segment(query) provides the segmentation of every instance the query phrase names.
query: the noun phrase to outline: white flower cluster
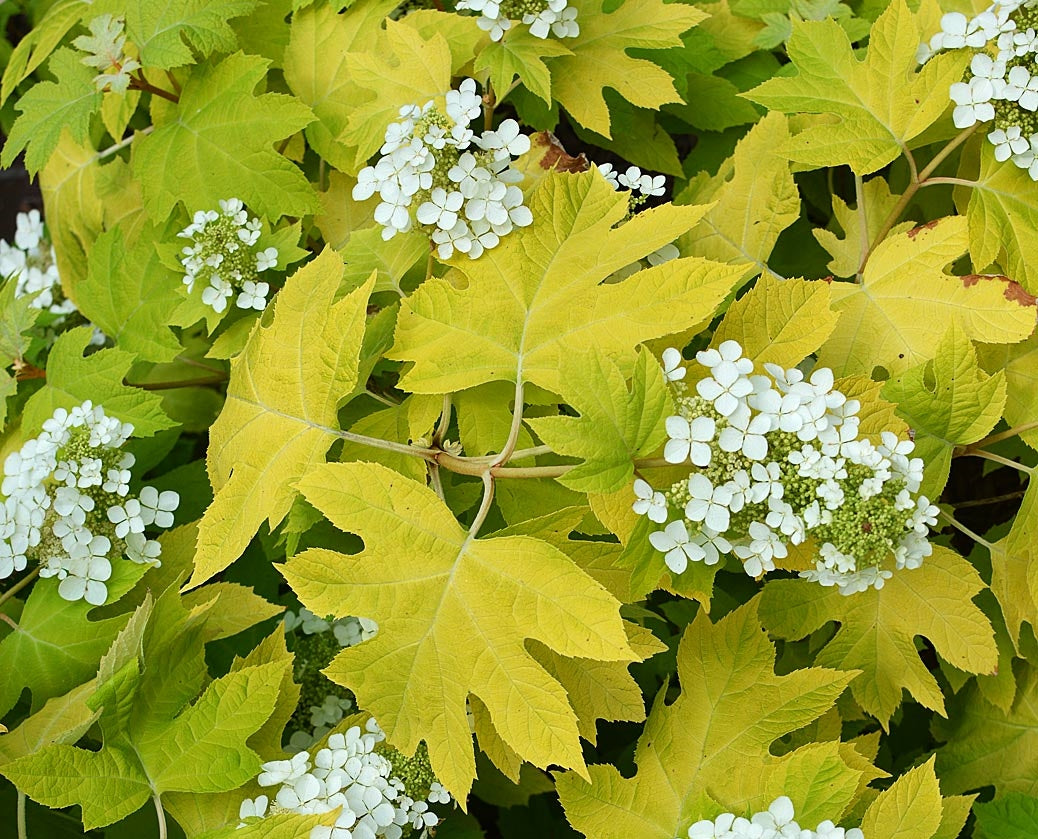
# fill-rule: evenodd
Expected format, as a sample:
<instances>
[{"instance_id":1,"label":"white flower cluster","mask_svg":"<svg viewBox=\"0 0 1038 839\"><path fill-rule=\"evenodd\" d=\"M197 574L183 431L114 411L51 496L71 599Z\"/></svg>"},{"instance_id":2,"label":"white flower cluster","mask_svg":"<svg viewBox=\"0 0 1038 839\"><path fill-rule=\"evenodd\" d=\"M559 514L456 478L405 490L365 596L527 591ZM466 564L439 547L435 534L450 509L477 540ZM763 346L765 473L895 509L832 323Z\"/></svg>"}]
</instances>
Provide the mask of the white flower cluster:
<instances>
[{"instance_id":1,"label":"white flower cluster","mask_svg":"<svg viewBox=\"0 0 1038 839\"><path fill-rule=\"evenodd\" d=\"M469 124L482 113L482 102L473 79L465 79L457 89L446 93L443 111L433 99L420 106L411 104L400 109L401 120L388 126L378 162L361 170L352 194L358 202L379 194L380 202L373 213L385 240L412 229L416 223L429 233L441 259L449 259L456 250L475 259L515 228L532 224L532 213L523 203L523 193L515 184L522 180L522 173L510 167L512 157L526 153L530 147L529 137L520 133L517 121L507 118L497 128L476 136Z\"/></svg>"},{"instance_id":2,"label":"white flower cluster","mask_svg":"<svg viewBox=\"0 0 1038 839\"><path fill-rule=\"evenodd\" d=\"M459 10L468 10L481 13L476 25L488 32L492 41L500 41L516 19L528 26L530 34L539 39L547 39L551 33L558 38L577 37L580 33L576 8L569 6L567 0L458 0L455 7Z\"/></svg>"},{"instance_id":3,"label":"white flower cluster","mask_svg":"<svg viewBox=\"0 0 1038 839\"><path fill-rule=\"evenodd\" d=\"M258 778L260 786L279 786L272 802L264 795L243 801L238 814L241 819L266 816L275 813L323 813L343 807L334 827L314 827L308 839L398 839L437 825L440 819L430 808L430 804L448 804L450 795L433 777L427 760L400 760L407 767L403 773L395 771L393 757L403 757L384 745L385 735L372 718L364 729L354 725L344 733L334 733L315 755L302 750L290 759L265 763Z\"/></svg>"},{"instance_id":4,"label":"white flower cluster","mask_svg":"<svg viewBox=\"0 0 1038 839\"><path fill-rule=\"evenodd\" d=\"M262 233L259 218L249 219L242 202L236 198L219 201L220 211L196 211L190 225L178 233L178 237L191 240L191 244L182 248L180 261L185 270L184 284L191 293L197 281L202 288L202 302L218 313L224 312L229 298L237 291L236 305L240 308L262 310L266 307L270 284L259 281L259 274L277 266L278 250L272 246L259 251L255 247Z\"/></svg>"},{"instance_id":5,"label":"white flower cluster","mask_svg":"<svg viewBox=\"0 0 1038 839\"><path fill-rule=\"evenodd\" d=\"M659 175L654 176L643 172L636 166L630 166L623 172L616 171L611 163L596 164L597 169L614 189L618 191L624 188L630 191L629 204L629 212L633 213L636 209L647 201L649 197L658 197L664 195L666 188L665 176ZM651 266L659 265L679 257L680 253L676 245L669 243L644 257ZM634 263L622 272L627 273L642 266L638 263Z\"/></svg>"},{"instance_id":6,"label":"white flower cluster","mask_svg":"<svg viewBox=\"0 0 1038 839\"><path fill-rule=\"evenodd\" d=\"M858 828L845 829L837 826L830 820L823 821L813 830L801 828L794 818L794 808L791 800L785 795L774 800L767 810L756 813L749 819L738 817L731 813L724 813L711 820L701 820L692 825L687 832L688 839L865 839L862 830Z\"/></svg>"},{"instance_id":7,"label":"white flower cluster","mask_svg":"<svg viewBox=\"0 0 1038 839\"><path fill-rule=\"evenodd\" d=\"M34 209L26 213L19 213L16 218L16 230L13 246L4 240L0 240L0 278L16 283L15 293L17 297L30 296L32 306L58 316L54 321L55 325L63 321L68 315L77 311L74 303L63 295L53 247L48 240L40 212Z\"/></svg>"},{"instance_id":8,"label":"white flower cluster","mask_svg":"<svg viewBox=\"0 0 1038 839\"><path fill-rule=\"evenodd\" d=\"M354 706L353 700L345 690L339 688L333 693L326 689L333 685L319 672L341 649L356 645L373 637L377 632L377 623L367 618L348 617L330 621L318 617L303 607L297 614L288 609L285 614L284 627L287 636L296 635L292 647L300 665L298 675L303 683L301 702L303 715L298 710L292 720L304 717L308 728L292 731L287 748L293 752L308 748L332 730Z\"/></svg>"},{"instance_id":9,"label":"white flower cluster","mask_svg":"<svg viewBox=\"0 0 1038 839\"><path fill-rule=\"evenodd\" d=\"M959 12L946 13L941 20L941 30L919 48L919 58L921 63L940 50L970 49L975 51L966 78L951 85L949 94L954 103L953 120L957 128L964 129L979 123L995 123L986 138L994 145L994 156L1000 163L1009 160L1018 167L1026 170L1033 180L1038 180L1038 36L1038 4L1034 0L997 2L971 18Z\"/></svg>"},{"instance_id":10,"label":"white flower cluster","mask_svg":"<svg viewBox=\"0 0 1038 839\"><path fill-rule=\"evenodd\" d=\"M917 568L933 550L927 539L928 528L936 523L937 508L918 492L923 475L923 460L909 457L915 444L884 431L880 446L858 437L860 404L835 389L832 370L817 367L808 379L800 370L764 364L767 375L754 375L754 364L732 340L697 354L697 362L709 373L696 383L694 396L685 385L680 353L672 348L663 353L664 373L675 389L678 414L666 419L665 461L695 467L688 478L660 493L639 477L635 482L634 511L665 527L649 535L652 546L664 553L667 567L682 574L689 561L716 564L722 554L734 553L742 562L746 573L755 577L775 569L775 560L788 557L788 544L801 545L810 534L820 545L814 568L800 575L850 595L872 586L881 588L892 572L881 567L892 554L896 568Z\"/></svg>"},{"instance_id":11,"label":"white flower cluster","mask_svg":"<svg viewBox=\"0 0 1038 839\"><path fill-rule=\"evenodd\" d=\"M88 54L81 62L87 66L94 67L100 71L93 81L100 92L109 89L118 93L125 93L129 87L132 72L140 69L142 65L136 60L126 54L126 37L123 32L124 22L122 18L114 18L110 13L93 18L89 25L90 35L78 36L72 44Z\"/></svg>"},{"instance_id":12,"label":"white flower cluster","mask_svg":"<svg viewBox=\"0 0 1038 839\"><path fill-rule=\"evenodd\" d=\"M170 527L180 499L177 493L145 486L135 498L129 491L134 455L119 450L133 432L133 426L106 415L102 408L87 401L69 411L59 408L43 425L43 431L5 459L2 490L5 500L0 507L0 580L25 567L29 557L40 563L40 577L60 579L58 590L63 599L101 605L107 598L106 582L112 575L112 561L123 556L136 563L159 565L161 544L144 536L146 526Z\"/></svg>"}]
</instances>

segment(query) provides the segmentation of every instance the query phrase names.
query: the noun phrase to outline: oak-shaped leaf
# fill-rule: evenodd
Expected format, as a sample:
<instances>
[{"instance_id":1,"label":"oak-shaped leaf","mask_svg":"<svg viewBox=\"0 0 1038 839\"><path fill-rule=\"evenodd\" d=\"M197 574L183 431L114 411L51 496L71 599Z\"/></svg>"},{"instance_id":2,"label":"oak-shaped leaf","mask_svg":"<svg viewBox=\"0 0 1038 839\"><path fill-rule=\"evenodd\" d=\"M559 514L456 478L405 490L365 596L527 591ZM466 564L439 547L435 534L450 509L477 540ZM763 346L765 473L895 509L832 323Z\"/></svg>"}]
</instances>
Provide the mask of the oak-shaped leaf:
<instances>
[{"instance_id":1,"label":"oak-shaped leaf","mask_svg":"<svg viewBox=\"0 0 1038 839\"><path fill-rule=\"evenodd\" d=\"M207 676L203 648L205 610L187 613L173 587L153 604L147 598L100 663L97 691L87 704L98 711L103 747L94 751L59 742L0 766L0 772L29 797L49 807L81 806L86 830L114 823L167 792L220 792L241 786L258 772L262 761L245 742L272 714L287 661L239 669L202 686Z\"/></svg>"},{"instance_id":2,"label":"oak-shaped leaf","mask_svg":"<svg viewBox=\"0 0 1038 839\"><path fill-rule=\"evenodd\" d=\"M637 774L624 779L613 765L590 766L590 782L571 772L557 777L557 786L569 822L590 839L670 839L684 834L692 823L728 810L763 809L779 794L789 795L804 823L838 818L856 795L860 773L841 758L839 742L809 744L777 758L768 751L775 740L810 723L829 710L855 674L808 667L780 677L774 673L775 650L758 622L756 600L712 624L703 609L687 628L678 649L677 665L682 694L668 706L664 701L665 688L657 695L636 750Z\"/></svg>"},{"instance_id":3,"label":"oak-shaped leaf","mask_svg":"<svg viewBox=\"0 0 1038 839\"><path fill-rule=\"evenodd\" d=\"M990 621L971 600L985 587L974 567L954 551L936 544L920 568L896 571L880 591L872 588L849 597L809 581L797 579L775 580L766 583L760 602L763 624L780 639L801 639L833 620L841 626L815 657L818 664L861 671L862 675L851 683L852 694L860 706L886 726L901 701L904 688L922 705L944 715L945 705L942 690L919 656L914 637L925 636L946 661L963 671L976 674L993 672L999 658Z\"/></svg>"},{"instance_id":4,"label":"oak-shaped leaf","mask_svg":"<svg viewBox=\"0 0 1038 839\"><path fill-rule=\"evenodd\" d=\"M340 529L359 535L366 545L361 553L348 557L323 549L310 549L289 559L282 572L304 605L318 614L370 616L380 627L374 639L341 652L324 673L356 694L359 705L372 713L396 748L410 754L425 740L436 777L460 800L464 800L476 772L465 702L470 694L486 705L498 736L521 758L542 768L552 764L584 771L576 717L563 685L551 677L524 646L533 639L562 656L626 663L640 658L630 647L616 599L548 541L525 535L473 539L431 489L378 464L355 462L317 467L298 483L305 497Z\"/></svg>"},{"instance_id":5,"label":"oak-shaped leaf","mask_svg":"<svg viewBox=\"0 0 1038 839\"><path fill-rule=\"evenodd\" d=\"M979 367L975 348L953 320L945 336L940 342L934 359L908 370L900 376L887 382L883 390L884 397L898 404L900 414L914 430L915 456L923 458L926 467L921 491L930 498L939 498L948 478L954 448L977 442L992 430L1001 417L1006 400L1006 376L999 371L990 376Z\"/></svg>"},{"instance_id":6,"label":"oak-shaped leaf","mask_svg":"<svg viewBox=\"0 0 1038 839\"><path fill-rule=\"evenodd\" d=\"M34 175L47 164L63 133L66 129L75 141L86 140L90 126L91 118L101 106L102 96L93 83L93 72L81 63L74 50L64 48L53 56L50 64L56 80L36 83L18 102L17 108L22 112L15 123L0 155L0 167L9 168L20 153L25 150L25 164L28 171Z\"/></svg>"},{"instance_id":7,"label":"oak-shaped leaf","mask_svg":"<svg viewBox=\"0 0 1038 839\"><path fill-rule=\"evenodd\" d=\"M580 25L580 34L563 42L570 54L551 58L546 61L550 69L552 97L581 125L607 138L611 137L610 112L604 96L607 87L616 90L625 101L641 108L658 110L663 104L681 102L672 76L652 61L627 55L630 48L663 49L682 46L681 34L705 19L705 13L690 5L666 3L661 0L624 0L605 13L603 0L574 0Z\"/></svg>"},{"instance_id":8,"label":"oak-shaped leaf","mask_svg":"<svg viewBox=\"0 0 1038 839\"><path fill-rule=\"evenodd\" d=\"M570 405L580 412L580 417L565 416L540 418L528 422L542 441L559 454L583 458L583 462L557 480L565 486L578 491L604 493L616 491L632 480L634 469L633 458L645 455L662 445L666 438L665 419L673 410L660 365L650 353L643 350L637 359L629 391L623 375L614 363L595 352L564 358L561 367L563 393Z\"/></svg>"},{"instance_id":9,"label":"oak-shaped leaf","mask_svg":"<svg viewBox=\"0 0 1038 839\"><path fill-rule=\"evenodd\" d=\"M1014 669L1018 687L1012 706L1007 712L988 701L975 685L967 686L951 703L952 712L947 720L934 720L933 731L938 740L944 742L937 753L937 763L942 779L950 790L961 792L994 785L997 796L1015 792L1030 796L1038 796L1038 671L1030 664L1017 659Z\"/></svg>"},{"instance_id":10,"label":"oak-shaped leaf","mask_svg":"<svg viewBox=\"0 0 1038 839\"><path fill-rule=\"evenodd\" d=\"M236 53L213 65L198 65L184 84L178 105L163 110L153 133L134 142L133 173L139 178L146 208L152 218L166 218L179 201L190 211L215 208L219 200L237 196L255 213L272 222L284 215L302 216L317 209L316 196L305 175L294 163L274 149L274 143L299 131L314 119L310 109L288 94L253 92L265 79L269 62L257 56Z\"/></svg>"},{"instance_id":11,"label":"oak-shaped leaf","mask_svg":"<svg viewBox=\"0 0 1038 839\"><path fill-rule=\"evenodd\" d=\"M225 407L211 429L207 465L216 496L200 522L195 571L188 585L199 585L239 557L264 520L274 528L285 518L297 494L292 485L316 464L324 462L326 452L338 435L338 402L351 392L357 382L367 303L375 276L355 291L335 302L344 269L341 257L330 248L290 277L263 318L255 327L244 350L232 362Z\"/></svg>"},{"instance_id":12,"label":"oak-shaped leaf","mask_svg":"<svg viewBox=\"0 0 1038 839\"><path fill-rule=\"evenodd\" d=\"M859 60L844 29L834 19L795 22L786 47L796 74L775 76L747 93L747 97L769 109L794 114L833 114L841 119L808 127L792 138L783 149L792 160L814 167L848 165L860 176L876 171L901 156L902 150L943 115L948 105L947 87L960 79L967 58L954 49L935 56L920 69L916 55L919 44L930 37L904 0L894 0L873 24L865 60Z\"/></svg>"},{"instance_id":13,"label":"oak-shaped leaf","mask_svg":"<svg viewBox=\"0 0 1038 839\"><path fill-rule=\"evenodd\" d=\"M952 319L971 340L994 343L1011 343L1025 339L1035 329L1035 299L1023 293L1019 285L1000 275L954 276L945 269L966 252L968 245L967 220L955 216L934 221L900 234L888 237L875 249L864 270L861 283L832 283L832 308L841 314L837 327L818 353L820 362L833 368L838 375L861 373L869 375L878 364L894 375L933 358Z\"/></svg>"},{"instance_id":14,"label":"oak-shaped leaf","mask_svg":"<svg viewBox=\"0 0 1038 839\"><path fill-rule=\"evenodd\" d=\"M401 378L401 388L420 393L453 392L495 380L528 382L558 392L561 386L560 363L565 354L587 354L592 348L618 365L623 375L631 374L639 342L672 334L709 318L736 282L742 269L696 257L677 259L637 272L620 282L602 284L609 275L669 243L700 220L709 206L681 207L666 205L649 210L614 228L627 215L627 196L614 190L596 171L579 174L551 174L542 179L527 200L535 221L528 227L515 230L477 260L456 256L447 277L427 280L402 306L390 358L414 363Z\"/></svg>"},{"instance_id":15,"label":"oak-shaped leaf","mask_svg":"<svg viewBox=\"0 0 1038 839\"><path fill-rule=\"evenodd\" d=\"M123 384L134 359L134 355L118 348L106 348L84 356L93 331L91 327L78 327L61 334L55 342L47 361L45 386L31 396L24 409L21 425L35 434L58 407L69 409L87 400L102 404L109 415L133 424L135 436L148 436L176 425L161 408L161 395Z\"/></svg>"}]
</instances>

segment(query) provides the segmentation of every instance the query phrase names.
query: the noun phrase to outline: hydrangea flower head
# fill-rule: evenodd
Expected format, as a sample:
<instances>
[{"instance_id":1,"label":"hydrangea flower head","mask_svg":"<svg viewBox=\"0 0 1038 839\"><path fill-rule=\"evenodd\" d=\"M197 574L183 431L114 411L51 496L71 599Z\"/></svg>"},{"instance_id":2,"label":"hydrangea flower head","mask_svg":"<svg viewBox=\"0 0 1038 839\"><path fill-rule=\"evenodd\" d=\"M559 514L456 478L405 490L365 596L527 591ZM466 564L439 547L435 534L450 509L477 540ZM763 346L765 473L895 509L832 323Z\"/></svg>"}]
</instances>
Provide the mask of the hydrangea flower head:
<instances>
[{"instance_id":1,"label":"hydrangea flower head","mask_svg":"<svg viewBox=\"0 0 1038 839\"><path fill-rule=\"evenodd\" d=\"M1038 180L1038 54L1038 6L1031 0L998 0L985 10L970 18L959 12L946 13L941 19L941 29L919 48L918 57L921 63L943 50L973 50L969 67L963 79L950 85L949 95L954 104L953 121L957 128L966 129L978 124L990 124L985 136L993 146L996 162L1008 162L1027 171L1031 179Z\"/></svg>"},{"instance_id":2,"label":"hydrangea flower head","mask_svg":"<svg viewBox=\"0 0 1038 839\"><path fill-rule=\"evenodd\" d=\"M196 284L200 285L202 301L218 313L223 313L236 293L235 305L240 308L262 310L266 307L270 284L260 281L260 274L277 267L278 251L273 246L258 251L256 247L261 234L261 225L258 217L250 219L240 199L233 198L219 201L220 210L196 211L190 225L176 235L191 242L181 249L180 262L185 271L184 283L189 293L193 292Z\"/></svg>"},{"instance_id":3,"label":"hydrangea flower head","mask_svg":"<svg viewBox=\"0 0 1038 839\"><path fill-rule=\"evenodd\" d=\"M512 29L515 21L521 21L535 38L546 39L551 35L560 38L577 37L580 33L576 8L568 5L568 0L457 0L456 9L478 12L477 26L489 34L492 41L500 41L506 32Z\"/></svg>"},{"instance_id":4,"label":"hydrangea flower head","mask_svg":"<svg viewBox=\"0 0 1038 839\"><path fill-rule=\"evenodd\" d=\"M372 718L363 729L358 724L328 736L326 745L312 753L302 749L291 758L265 763L257 780L260 786L278 787L271 801L266 795L243 801L238 814L241 819L256 819L279 813L323 813L342 808L334 826L312 828L308 839L395 839L437 826L440 818L429 806L449 803L451 797L433 775L425 748L421 745L414 758L407 758L384 742L386 737Z\"/></svg>"},{"instance_id":5,"label":"hydrangea flower head","mask_svg":"<svg viewBox=\"0 0 1038 839\"><path fill-rule=\"evenodd\" d=\"M352 193L355 200L365 200L377 194L380 200L373 213L381 227L384 240L419 227L429 235L441 259L448 259L457 251L475 259L495 246L516 227L528 226L534 220L516 183L523 175L510 167L513 157L526 153L530 147L529 137L521 133L515 120L505 119L496 130L486 130L477 136L469 125L482 114L482 101L473 79L465 79L456 89L446 92L442 107L435 101L401 107L400 120L387 126L379 160L361 171Z\"/></svg>"},{"instance_id":6,"label":"hydrangea flower head","mask_svg":"<svg viewBox=\"0 0 1038 839\"><path fill-rule=\"evenodd\" d=\"M736 341L724 341L719 347L696 354L702 377L694 386L687 383L677 350L664 353L663 374L673 390L678 413L666 419L664 458L670 464L690 466L688 477L661 492L640 477L635 483L634 511L662 527L648 537L673 573L682 573L690 562L716 563L720 554L735 554L748 575L756 577L775 569L776 563L811 536L819 546L814 568L800 575L849 594L871 587L880 588L895 570L917 568L932 551L926 535L936 522L937 508L918 492L922 478L922 460L910 457L915 444L884 431L878 445L858 437L860 404L836 389L832 370L818 367L807 376L800 370L768 364L761 375Z\"/></svg>"},{"instance_id":7,"label":"hydrangea flower head","mask_svg":"<svg viewBox=\"0 0 1038 839\"><path fill-rule=\"evenodd\" d=\"M69 410L60 408L45 422L40 435L25 442L19 451L9 455L5 461L0 516L0 579L24 569L29 559L39 562L41 578L57 578L59 595L68 601L83 600L92 605L102 605L107 599L107 583L113 572L113 564L122 557L140 564L159 565L161 544L143 535L147 526L170 527L180 499L177 493L143 486L139 499L129 495L128 479L135 456L120 449L132 433L133 426L106 415L102 407L86 402Z\"/></svg>"}]
</instances>

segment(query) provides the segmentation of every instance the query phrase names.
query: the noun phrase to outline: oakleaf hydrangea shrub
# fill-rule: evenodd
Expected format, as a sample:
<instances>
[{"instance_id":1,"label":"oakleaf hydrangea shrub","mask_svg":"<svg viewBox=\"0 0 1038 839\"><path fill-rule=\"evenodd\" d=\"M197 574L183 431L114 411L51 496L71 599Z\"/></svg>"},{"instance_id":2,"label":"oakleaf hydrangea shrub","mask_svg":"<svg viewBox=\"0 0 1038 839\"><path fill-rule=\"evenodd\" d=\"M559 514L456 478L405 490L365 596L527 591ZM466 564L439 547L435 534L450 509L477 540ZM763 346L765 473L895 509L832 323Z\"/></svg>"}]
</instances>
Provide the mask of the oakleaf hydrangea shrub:
<instances>
[{"instance_id":1,"label":"oakleaf hydrangea shrub","mask_svg":"<svg viewBox=\"0 0 1038 839\"><path fill-rule=\"evenodd\" d=\"M92 605L102 605L107 599L106 581L112 576L112 563L125 559L139 564L159 565L162 545L144 534L147 527L170 528L180 499L177 492L144 486L135 494L130 492L135 455L121 449L133 432L133 425L108 416L102 407L87 401L69 410L58 408L44 424L41 434L26 441L19 450L8 455L4 463L2 521L0 549L0 579L24 569L29 559L37 563L42 578L56 578L59 595L69 601L84 600Z\"/></svg>"},{"instance_id":2,"label":"oakleaf hydrangea shrub","mask_svg":"<svg viewBox=\"0 0 1038 839\"><path fill-rule=\"evenodd\" d=\"M951 85L949 93L954 104L953 121L957 128L964 129L979 124L989 125L986 135L999 162L1010 161L1016 166L1027 171L1032 180L1038 180L1038 35L1038 5L1033 2L996 2L979 14L969 17L960 12L950 12L941 17L941 30L920 46L919 57L922 62L941 50L967 50L972 56L964 79Z\"/></svg>"},{"instance_id":3,"label":"oakleaf hydrangea shrub","mask_svg":"<svg viewBox=\"0 0 1038 839\"><path fill-rule=\"evenodd\" d=\"M1038 805L1022 778L1034 763L1034 598L1038 249L1035 5L914 2L675 3L662 0L364 0L333 2L20 0L0 7L0 167L0 389L0 835L28 839L81 833L102 839L334 839L581 836L596 839L984 839L1027 825Z\"/></svg>"},{"instance_id":4,"label":"oakleaf hydrangea shrub","mask_svg":"<svg viewBox=\"0 0 1038 839\"><path fill-rule=\"evenodd\" d=\"M485 130L477 135L469 125L482 114L482 99L477 93L475 79L465 79L457 88L447 92L442 104L432 99L421 105L404 105L400 110L401 120L388 125L378 162L361 170L352 193L354 200L365 200L377 193L380 200L373 217L383 227L382 236L387 240L416 226L429 233L440 258L447 259L457 250L476 260L486 249L493 248L516 227L527 227L533 220L520 189L516 185L524 176L510 166L513 156L522 155L530 149L530 139L520 132L516 120L506 119L494 130Z\"/></svg>"},{"instance_id":5,"label":"oakleaf hydrangea shrub","mask_svg":"<svg viewBox=\"0 0 1038 839\"><path fill-rule=\"evenodd\" d=\"M695 467L688 477L659 492L642 479L636 479L634 511L663 526L648 537L674 573L683 573L690 561L716 565L723 554L734 553L751 577L775 570L775 561L788 557L788 545L801 545L809 536L819 544L815 567L799 575L849 595L872 586L878 589L891 577L890 559L896 569L917 569L932 551L926 535L936 522L937 508L919 492L924 461L910 457L915 443L883 431L879 445L858 437L860 404L835 388L832 370L817 367L808 377L798 369L765 364L761 375L736 341L728 340L695 356L706 375L689 388L678 350L671 348L663 355L664 373L674 390L678 413L666 419L665 461Z\"/></svg>"},{"instance_id":6,"label":"oakleaf hydrangea shrub","mask_svg":"<svg viewBox=\"0 0 1038 839\"><path fill-rule=\"evenodd\" d=\"M302 749L289 759L266 762L257 780L261 787L277 787L272 798L265 795L243 801L239 817L246 819L281 813L321 813L343 808L333 827L313 827L309 834L310 839L398 839L415 835L426 835L426 829L438 825L440 818L429 805L450 804L450 796L432 773L423 749L410 760L385 743L385 736L373 718L363 726L355 725L329 735L325 746L310 752Z\"/></svg>"}]
</instances>

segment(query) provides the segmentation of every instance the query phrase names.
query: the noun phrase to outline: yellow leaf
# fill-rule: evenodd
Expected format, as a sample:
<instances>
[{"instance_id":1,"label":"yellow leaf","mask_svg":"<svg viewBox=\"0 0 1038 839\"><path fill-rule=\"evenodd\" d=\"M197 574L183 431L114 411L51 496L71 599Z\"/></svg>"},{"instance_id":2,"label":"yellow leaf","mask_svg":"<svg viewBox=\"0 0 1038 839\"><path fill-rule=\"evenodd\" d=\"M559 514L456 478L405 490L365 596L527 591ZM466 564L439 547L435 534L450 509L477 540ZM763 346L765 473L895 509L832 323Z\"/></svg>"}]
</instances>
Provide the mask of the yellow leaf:
<instances>
[{"instance_id":1,"label":"yellow leaf","mask_svg":"<svg viewBox=\"0 0 1038 839\"><path fill-rule=\"evenodd\" d=\"M850 208L837 194L832 196L834 219L844 234L842 239L832 230L816 229L812 231L816 239L834 257L827 266L834 276L847 278L855 276L871 242L879 235L886 220L902 196L890 192L889 185L884 178L878 176L865 181L862 186L862 204L864 208L864 220L861 207ZM891 228L889 235L896 235L912 228L914 223L906 220Z\"/></svg>"},{"instance_id":2,"label":"yellow leaf","mask_svg":"<svg viewBox=\"0 0 1038 839\"><path fill-rule=\"evenodd\" d=\"M517 756L542 768L552 764L584 770L576 717L563 686L539 665L524 645L531 639L566 657L623 662L635 660L621 621L618 601L549 543L523 534L472 539L431 489L375 463L326 464L311 471L299 484L306 498L340 529L358 534L366 543L363 552L348 557L315 548L292 557L282 572L304 604L317 614L369 616L379 624L374 639L343 651L324 672L354 692L359 704L374 715L394 746L410 754L425 740L436 777L461 801L469 790L475 771L466 706L467 696L476 695L485 704L497 734Z\"/></svg>"},{"instance_id":3,"label":"yellow leaf","mask_svg":"<svg viewBox=\"0 0 1038 839\"><path fill-rule=\"evenodd\" d=\"M1000 604L1010 636L1018 653L1023 654L1027 636L1022 633L1023 624L1029 624L1033 630L1038 630L1038 526L1038 482L1032 476L1023 500L1008 534L993 545L991 552L992 571L991 588Z\"/></svg>"},{"instance_id":4,"label":"yellow leaf","mask_svg":"<svg viewBox=\"0 0 1038 839\"><path fill-rule=\"evenodd\" d=\"M342 260L334 250L328 249L290 278L254 329L244 350L232 362L226 405L211 429L207 465L216 496L200 522L195 568L188 587L197 586L238 558L264 520L275 528L288 512L296 493L292 485L316 464L324 462L326 451L338 435L338 401L355 387L358 373L358 357L364 332L366 305L375 278L339 301L334 302L344 272Z\"/></svg>"},{"instance_id":5,"label":"yellow leaf","mask_svg":"<svg viewBox=\"0 0 1038 839\"><path fill-rule=\"evenodd\" d=\"M424 105L429 100L440 98L451 88L452 60L450 45L440 33L434 33L427 39L406 23L387 19L385 32L379 32L373 43L364 45L371 51L347 53L346 60L350 80L369 94L368 100L360 104L349 103L348 127L342 138L346 143L357 148L358 163L373 155L383 143L388 123L399 120L399 107L410 104Z\"/></svg>"},{"instance_id":6,"label":"yellow leaf","mask_svg":"<svg viewBox=\"0 0 1038 839\"><path fill-rule=\"evenodd\" d=\"M564 354L583 353L594 347L630 375L639 342L669 334L708 316L729 291L740 273L739 269L695 257L674 260L633 274L620 283L601 284L610 274L675 239L702 217L707 207L662 206L641 213L614 229L627 212L627 197L614 191L596 171L575 175L548 175L528 199L534 224L512 232L495 248L473 261L461 255L450 262L454 269L444 278L427 280L402 306L390 358L414 363L401 377L400 386L415 393L453 392L491 381L522 381L558 392L560 360Z\"/></svg>"},{"instance_id":7,"label":"yellow leaf","mask_svg":"<svg viewBox=\"0 0 1038 839\"><path fill-rule=\"evenodd\" d=\"M884 366L892 376L934 357L939 343L952 319L971 340L1010 344L1028 337L1035 327L1035 300L1022 294L1019 286L1004 277L975 275L960 277L946 273L944 268L966 252L968 241L964 217L948 217L883 240L867 264L861 283L836 283L832 284L833 308L841 314L838 326L819 352L819 362L832 367L838 375L861 373L869 375L876 366Z\"/></svg>"},{"instance_id":8,"label":"yellow leaf","mask_svg":"<svg viewBox=\"0 0 1038 839\"><path fill-rule=\"evenodd\" d=\"M839 318L830 308L830 284L824 281L809 282L799 279L779 280L765 273L747 294L730 306L713 339L714 347L726 340L737 340L742 347L744 355L753 360L758 367L764 363L775 363L785 368L794 367L819 348L832 332Z\"/></svg>"},{"instance_id":9,"label":"yellow leaf","mask_svg":"<svg viewBox=\"0 0 1038 839\"><path fill-rule=\"evenodd\" d=\"M1012 427L1028 424L1038 419L1038 332L1021 343L1009 345L1001 344L983 344L977 347L980 364L990 373L1002 372L1006 376L1007 394L1004 411L1005 420ZM1038 449L1038 427L1021 433L1019 438L1033 448Z\"/></svg>"},{"instance_id":10,"label":"yellow leaf","mask_svg":"<svg viewBox=\"0 0 1038 839\"><path fill-rule=\"evenodd\" d=\"M638 107L657 110L664 104L680 101L671 76L651 61L626 55L629 48L662 49L682 46L681 34L707 17L694 7L681 3L665 3L660 0L625 0L619 7L608 13L603 12L604 0L575 0L570 6L577 9L580 31L578 38L566 39L565 45L573 54L548 59L553 96L579 124L610 139L610 115L603 93L606 88L614 89L628 102Z\"/></svg>"},{"instance_id":11,"label":"yellow leaf","mask_svg":"<svg viewBox=\"0 0 1038 839\"><path fill-rule=\"evenodd\" d=\"M734 153L713 177L701 172L680 195L681 202L698 203L716 202L700 223L678 241L682 254L696 255L731 263L746 263L747 276L761 272L768 274L767 262L780 234L800 216L799 192L793 180L788 160L778 152L789 136L788 121L781 114L773 113L761 120L737 145Z\"/></svg>"}]
</instances>

